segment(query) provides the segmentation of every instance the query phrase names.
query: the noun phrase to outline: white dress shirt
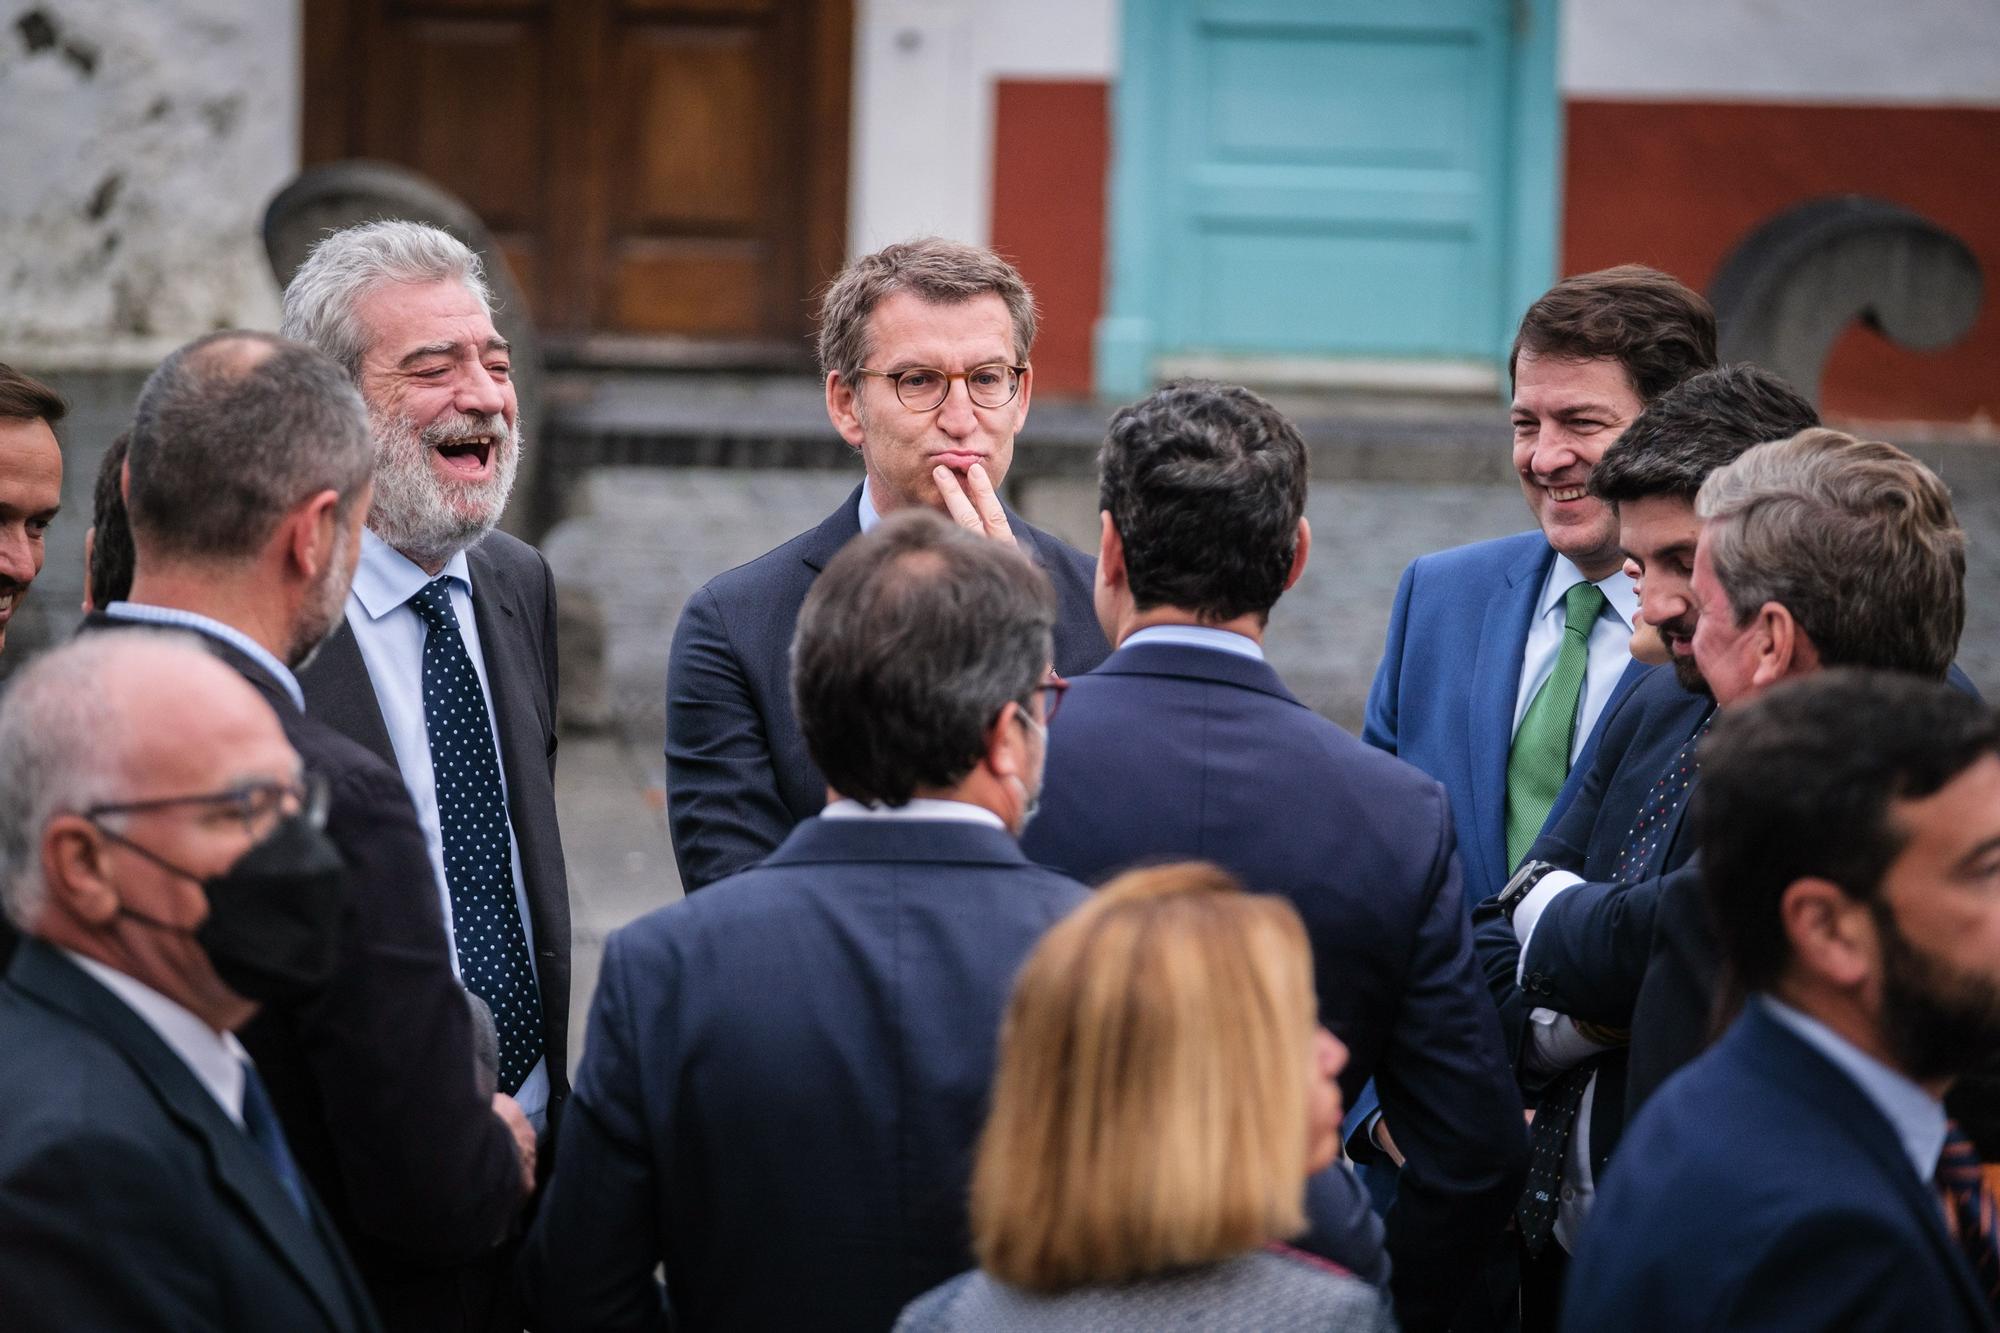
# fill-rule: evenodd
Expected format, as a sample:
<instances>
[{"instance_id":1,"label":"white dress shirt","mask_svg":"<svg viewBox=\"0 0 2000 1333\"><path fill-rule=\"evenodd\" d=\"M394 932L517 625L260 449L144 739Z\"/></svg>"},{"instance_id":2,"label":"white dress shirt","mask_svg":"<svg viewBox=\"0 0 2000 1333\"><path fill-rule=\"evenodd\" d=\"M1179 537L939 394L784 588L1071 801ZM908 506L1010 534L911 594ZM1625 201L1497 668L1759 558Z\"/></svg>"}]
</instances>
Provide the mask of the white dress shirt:
<instances>
[{"instance_id":1,"label":"white dress shirt","mask_svg":"<svg viewBox=\"0 0 2000 1333\"><path fill-rule=\"evenodd\" d=\"M427 627L407 601L433 580L423 569L381 540L372 530L363 530L359 563L347 603L347 619L366 667L403 777L425 836L441 906L455 976L459 970L430 743L423 705L422 656ZM474 615L470 569L466 555L460 551L443 567L459 631L485 698L496 757L502 753L489 684ZM549 1077L545 1058L532 1069L514 1098L538 1126L548 1101ZM511 869L517 907L527 942L530 966L534 968L534 929L527 902L519 842L509 818ZM500 762L502 797L506 796L505 764Z\"/></svg>"},{"instance_id":2,"label":"white dress shirt","mask_svg":"<svg viewBox=\"0 0 2000 1333\"><path fill-rule=\"evenodd\" d=\"M850 798L842 798L827 805L821 812L820 818L834 820L912 821L947 821L987 825L1004 833L1008 830L998 814L984 807L961 801L939 798L913 798L901 806L869 805Z\"/></svg>"},{"instance_id":3,"label":"white dress shirt","mask_svg":"<svg viewBox=\"0 0 2000 1333\"><path fill-rule=\"evenodd\" d=\"M232 1032L218 1032L186 1008L142 982L99 961L65 949L65 955L134 1011L177 1055L235 1124L243 1128L244 1069L249 1056Z\"/></svg>"}]
</instances>

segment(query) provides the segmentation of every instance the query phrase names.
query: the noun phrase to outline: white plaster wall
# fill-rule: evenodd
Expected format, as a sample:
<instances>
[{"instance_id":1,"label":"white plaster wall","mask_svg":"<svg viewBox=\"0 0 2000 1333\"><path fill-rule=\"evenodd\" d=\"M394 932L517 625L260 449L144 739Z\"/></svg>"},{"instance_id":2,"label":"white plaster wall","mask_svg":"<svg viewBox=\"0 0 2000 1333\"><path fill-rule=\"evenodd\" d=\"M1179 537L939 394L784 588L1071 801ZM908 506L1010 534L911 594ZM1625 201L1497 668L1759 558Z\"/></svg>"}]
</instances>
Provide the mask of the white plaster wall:
<instances>
[{"instance_id":1,"label":"white plaster wall","mask_svg":"<svg viewBox=\"0 0 2000 1333\"><path fill-rule=\"evenodd\" d=\"M1562 89L1569 95L1616 99L1761 100L1819 103L1890 103L2000 105L2000 0L1562 0Z\"/></svg>"},{"instance_id":2,"label":"white plaster wall","mask_svg":"<svg viewBox=\"0 0 2000 1333\"><path fill-rule=\"evenodd\" d=\"M1118 63L1118 0L1017 0L1001 6L987 0L861 0L857 7L852 176L850 184L849 247L854 256L915 234L932 233L983 245L989 238L995 84L996 78L1111 79Z\"/></svg>"},{"instance_id":3,"label":"white plaster wall","mask_svg":"<svg viewBox=\"0 0 2000 1333\"><path fill-rule=\"evenodd\" d=\"M278 296L265 264L259 230L264 203L297 170L300 108L299 0L0 0L0 293L0 359L45 369L144 364L188 338L222 326L275 326Z\"/></svg>"}]
</instances>

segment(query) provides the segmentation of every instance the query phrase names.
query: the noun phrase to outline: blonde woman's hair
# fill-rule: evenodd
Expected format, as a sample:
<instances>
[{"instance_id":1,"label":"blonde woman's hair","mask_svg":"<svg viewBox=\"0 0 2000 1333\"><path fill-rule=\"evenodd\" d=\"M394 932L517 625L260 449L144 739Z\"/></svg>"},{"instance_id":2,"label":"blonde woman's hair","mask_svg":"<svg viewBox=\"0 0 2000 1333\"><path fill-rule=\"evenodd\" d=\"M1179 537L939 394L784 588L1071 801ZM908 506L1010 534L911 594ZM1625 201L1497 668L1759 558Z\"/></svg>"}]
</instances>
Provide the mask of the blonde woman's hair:
<instances>
[{"instance_id":1,"label":"blonde woman's hair","mask_svg":"<svg viewBox=\"0 0 2000 1333\"><path fill-rule=\"evenodd\" d=\"M976 1253L988 1273L1015 1286L1046 1291L1111 1282L1225 1258L1304 1230L1308 1060L1317 1026L1309 947L1299 916L1284 899L1250 894L1214 865L1187 863L1133 872L1114 880L1042 938L1016 981L1002 1034L993 1108L979 1146L972 1184L971 1214Z\"/></svg>"}]
</instances>

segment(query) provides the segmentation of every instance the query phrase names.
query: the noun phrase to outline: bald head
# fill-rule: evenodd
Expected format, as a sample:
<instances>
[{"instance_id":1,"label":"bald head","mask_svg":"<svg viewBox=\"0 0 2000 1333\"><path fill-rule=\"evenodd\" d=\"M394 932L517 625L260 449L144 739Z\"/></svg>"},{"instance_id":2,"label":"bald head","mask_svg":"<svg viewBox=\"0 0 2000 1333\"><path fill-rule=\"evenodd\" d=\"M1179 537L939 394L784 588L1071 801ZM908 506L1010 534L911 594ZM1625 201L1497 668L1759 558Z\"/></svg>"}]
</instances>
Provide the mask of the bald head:
<instances>
[{"instance_id":1,"label":"bald head","mask_svg":"<svg viewBox=\"0 0 2000 1333\"><path fill-rule=\"evenodd\" d=\"M129 449L128 509L141 566L154 559L225 561L246 559L259 551L284 516L310 497L329 490L340 497L342 515L369 482L374 456L361 397L338 366L309 347L262 333L233 331L206 336L172 353L149 378L137 405Z\"/></svg>"},{"instance_id":2,"label":"bald head","mask_svg":"<svg viewBox=\"0 0 2000 1333\"><path fill-rule=\"evenodd\" d=\"M296 782L300 765L268 704L235 672L188 636L174 631L123 629L86 634L37 658L14 678L0 705L0 829L0 897L15 925L37 935L50 889L45 873L44 838L53 822L103 804L218 791L252 781Z\"/></svg>"}]
</instances>

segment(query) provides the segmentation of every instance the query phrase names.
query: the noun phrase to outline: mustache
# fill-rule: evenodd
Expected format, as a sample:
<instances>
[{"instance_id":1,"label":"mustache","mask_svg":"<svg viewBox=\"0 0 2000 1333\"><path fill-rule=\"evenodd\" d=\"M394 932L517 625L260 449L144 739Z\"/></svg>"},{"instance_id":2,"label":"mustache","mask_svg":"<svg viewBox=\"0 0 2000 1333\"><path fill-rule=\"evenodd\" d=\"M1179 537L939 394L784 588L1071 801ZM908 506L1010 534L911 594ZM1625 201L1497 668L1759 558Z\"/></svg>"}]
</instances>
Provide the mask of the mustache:
<instances>
[{"instance_id":1,"label":"mustache","mask_svg":"<svg viewBox=\"0 0 2000 1333\"><path fill-rule=\"evenodd\" d=\"M514 432L501 414L461 414L451 418L442 418L429 424L418 433L418 442L428 448L437 448L465 442L481 436L491 436L498 446L513 442Z\"/></svg>"}]
</instances>

